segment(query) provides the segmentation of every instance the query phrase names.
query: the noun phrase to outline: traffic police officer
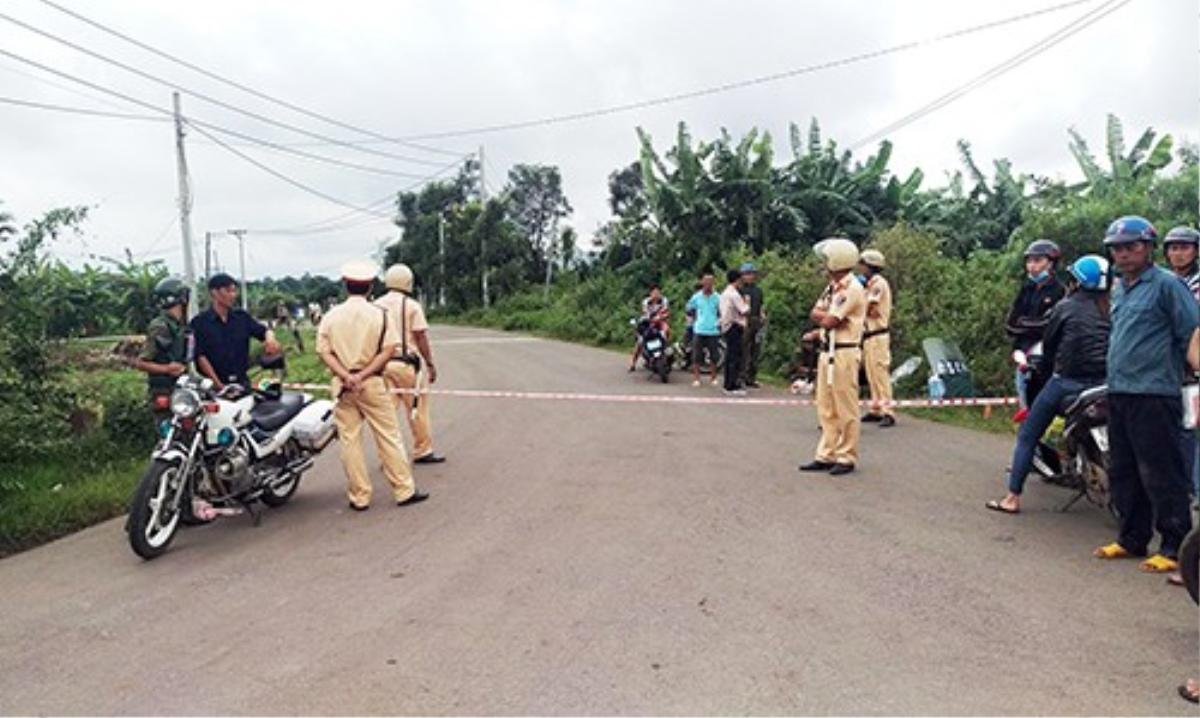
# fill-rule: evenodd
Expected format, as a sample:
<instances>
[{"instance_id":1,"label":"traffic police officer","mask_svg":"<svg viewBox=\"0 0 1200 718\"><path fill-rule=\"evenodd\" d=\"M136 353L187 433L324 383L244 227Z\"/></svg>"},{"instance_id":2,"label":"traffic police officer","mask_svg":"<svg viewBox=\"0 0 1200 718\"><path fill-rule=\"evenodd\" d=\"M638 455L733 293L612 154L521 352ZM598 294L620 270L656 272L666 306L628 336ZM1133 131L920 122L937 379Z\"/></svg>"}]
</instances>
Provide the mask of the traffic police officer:
<instances>
[{"instance_id":1,"label":"traffic police officer","mask_svg":"<svg viewBox=\"0 0 1200 718\"><path fill-rule=\"evenodd\" d=\"M414 275L406 264L394 264L385 273L385 284L389 292L374 303L388 312L389 320L399 331L400 345L390 361L385 365L384 376L390 388L408 390L395 396L397 408L404 407L413 438L414 464L431 464L444 462L446 458L434 452L430 416L429 385L437 381L437 373L428 336L428 324L421 304L411 296Z\"/></svg>"},{"instance_id":2,"label":"traffic police officer","mask_svg":"<svg viewBox=\"0 0 1200 718\"><path fill-rule=\"evenodd\" d=\"M894 410L892 406L891 361L889 325L892 308L891 287L882 273L886 266L885 257L878 249L868 249L861 252L860 265L866 278L865 286L867 310L863 340L863 359L871 400L870 410L861 419L865 422L878 422L882 428L895 425Z\"/></svg>"},{"instance_id":3,"label":"traffic police officer","mask_svg":"<svg viewBox=\"0 0 1200 718\"><path fill-rule=\"evenodd\" d=\"M811 319L817 324L822 346L818 361L816 399L822 433L816 452L815 460L799 467L803 471L827 471L834 476L853 472L857 462L860 427L858 392L858 374L860 369L862 336L867 309L867 302L864 290L852 273L859 260L859 251L851 240L840 238L830 238L818 243L813 250L822 262L829 278L829 284L811 312Z\"/></svg>"},{"instance_id":4,"label":"traffic police officer","mask_svg":"<svg viewBox=\"0 0 1200 718\"><path fill-rule=\"evenodd\" d=\"M386 311L371 304L367 298L373 286L377 272L376 266L366 261L353 261L343 266L341 274L349 297L325 314L318 328L317 353L333 374L332 393L336 401L335 420L342 447L342 462L347 476L349 505L353 510L364 511L369 508L372 490L362 447L362 431L364 422L370 425L386 477L392 486L396 501L402 506L418 503L428 498L428 494L417 492L403 444L395 408L382 375L384 366L394 354L399 341L397 329L389 320Z\"/></svg>"},{"instance_id":5,"label":"traffic police officer","mask_svg":"<svg viewBox=\"0 0 1200 718\"><path fill-rule=\"evenodd\" d=\"M170 397L177 378L187 372L187 365L191 360L191 335L186 322L190 290L180 278L166 277L155 286L154 295L161 312L148 325L144 344L141 353L133 362L133 366L148 375L149 400L156 427L163 421L170 418Z\"/></svg>"}]
</instances>

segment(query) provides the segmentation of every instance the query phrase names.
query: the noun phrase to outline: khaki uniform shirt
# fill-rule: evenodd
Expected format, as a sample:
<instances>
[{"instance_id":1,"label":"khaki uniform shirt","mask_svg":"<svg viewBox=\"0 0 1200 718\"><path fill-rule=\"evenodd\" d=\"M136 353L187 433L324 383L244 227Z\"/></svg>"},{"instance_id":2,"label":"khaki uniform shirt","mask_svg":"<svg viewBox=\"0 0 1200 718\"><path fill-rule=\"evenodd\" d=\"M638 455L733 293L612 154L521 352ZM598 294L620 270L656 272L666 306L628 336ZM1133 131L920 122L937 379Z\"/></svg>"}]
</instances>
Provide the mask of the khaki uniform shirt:
<instances>
[{"instance_id":1,"label":"khaki uniform shirt","mask_svg":"<svg viewBox=\"0 0 1200 718\"><path fill-rule=\"evenodd\" d=\"M835 330L821 330L826 342L832 335L835 345L860 345L864 328L867 306L866 293L853 274L847 273L840 281L832 282L816 303L815 308L820 309L839 319L840 323Z\"/></svg>"},{"instance_id":2,"label":"khaki uniform shirt","mask_svg":"<svg viewBox=\"0 0 1200 718\"><path fill-rule=\"evenodd\" d=\"M421 304L416 300L398 291L391 291L376 300L374 304L387 310L390 323L396 326L401 345L395 355L402 356L406 350L408 354L418 354L419 350L416 344L415 336L416 332L428 331L428 324ZM403 306L403 317L401 314Z\"/></svg>"},{"instance_id":3,"label":"khaki uniform shirt","mask_svg":"<svg viewBox=\"0 0 1200 718\"><path fill-rule=\"evenodd\" d=\"M892 298L890 286L886 279L881 274L874 274L865 286L867 303L874 306L876 316L867 315L866 326L867 331L881 330L889 327L890 317L892 310Z\"/></svg>"},{"instance_id":4,"label":"khaki uniform shirt","mask_svg":"<svg viewBox=\"0 0 1200 718\"><path fill-rule=\"evenodd\" d=\"M382 348L393 347L399 343L398 330L385 311L369 302L363 296L350 296L347 300L331 309L323 318L317 332L317 353L332 352L346 369L352 372L365 368ZM340 379L334 376L332 390L335 397L340 395L341 387Z\"/></svg>"}]
</instances>

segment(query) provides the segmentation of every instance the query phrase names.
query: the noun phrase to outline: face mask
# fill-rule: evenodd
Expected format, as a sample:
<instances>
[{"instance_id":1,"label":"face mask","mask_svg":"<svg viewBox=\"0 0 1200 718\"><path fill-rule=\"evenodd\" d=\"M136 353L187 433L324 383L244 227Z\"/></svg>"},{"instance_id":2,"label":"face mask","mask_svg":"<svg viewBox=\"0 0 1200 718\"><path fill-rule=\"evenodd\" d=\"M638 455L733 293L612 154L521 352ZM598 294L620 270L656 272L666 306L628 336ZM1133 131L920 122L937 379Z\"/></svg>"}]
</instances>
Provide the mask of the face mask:
<instances>
[{"instance_id":1,"label":"face mask","mask_svg":"<svg viewBox=\"0 0 1200 718\"><path fill-rule=\"evenodd\" d=\"M1031 280L1035 283L1039 283L1049 278L1050 274L1048 270L1044 270L1039 273L1035 275L1029 275L1030 280Z\"/></svg>"}]
</instances>

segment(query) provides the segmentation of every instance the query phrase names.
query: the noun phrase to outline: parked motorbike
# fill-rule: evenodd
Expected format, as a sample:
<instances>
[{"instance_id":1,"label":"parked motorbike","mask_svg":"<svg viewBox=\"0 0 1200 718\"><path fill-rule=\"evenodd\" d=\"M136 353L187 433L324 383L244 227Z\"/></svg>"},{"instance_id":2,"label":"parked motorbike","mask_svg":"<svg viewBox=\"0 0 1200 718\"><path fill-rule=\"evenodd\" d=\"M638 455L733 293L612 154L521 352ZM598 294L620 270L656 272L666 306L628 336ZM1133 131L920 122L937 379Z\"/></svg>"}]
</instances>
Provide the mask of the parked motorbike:
<instances>
[{"instance_id":1,"label":"parked motorbike","mask_svg":"<svg viewBox=\"0 0 1200 718\"><path fill-rule=\"evenodd\" d=\"M683 371L690 371L692 367L693 353L691 342L676 342L673 347L673 351L678 363L678 370ZM706 361L699 366L702 372L716 371L722 369L726 350L725 341L722 335L718 340L718 346L715 356L705 356Z\"/></svg>"},{"instance_id":2,"label":"parked motorbike","mask_svg":"<svg viewBox=\"0 0 1200 718\"><path fill-rule=\"evenodd\" d=\"M641 358L644 366L661 379L662 383L667 383L674 359L674 348L668 345L667 338L657 322L652 321L647 317L631 319L630 323L634 328L640 340L641 352Z\"/></svg>"},{"instance_id":3,"label":"parked motorbike","mask_svg":"<svg viewBox=\"0 0 1200 718\"><path fill-rule=\"evenodd\" d=\"M282 379L259 390L231 384L216 392L210 379L188 375L180 376L170 397L171 418L161 424L161 438L152 453L149 466L134 492L126 527L132 551L147 561L165 553L182 524L203 523L222 513L250 513L256 523L262 519L259 503L280 508L296 493L302 474L312 466L314 458L335 436L333 402L282 390ZM282 356L262 366L284 372Z\"/></svg>"},{"instance_id":4,"label":"parked motorbike","mask_svg":"<svg viewBox=\"0 0 1200 718\"><path fill-rule=\"evenodd\" d=\"M1103 385L1087 389L1075 396L1066 396L1057 413L1064 418L1064 427L1055 447L1041 437L1035 447L1033 467L1045 482L1075 491L1076 495L1061 507L1061 511L1069 510L1079 499L1085 498L1095 505L1114 513L1109 486L1109 459L1107 387ZM1049 377L1035 368L1039 366L1041 343L1033 347L1027 355L1019 350L1014 352L1014 360L1030 372L1027 394L1028 402L1032 404ZM1024 421L1025 411L1018 413L1018 421Z\"/></svg>"}]
</instances>

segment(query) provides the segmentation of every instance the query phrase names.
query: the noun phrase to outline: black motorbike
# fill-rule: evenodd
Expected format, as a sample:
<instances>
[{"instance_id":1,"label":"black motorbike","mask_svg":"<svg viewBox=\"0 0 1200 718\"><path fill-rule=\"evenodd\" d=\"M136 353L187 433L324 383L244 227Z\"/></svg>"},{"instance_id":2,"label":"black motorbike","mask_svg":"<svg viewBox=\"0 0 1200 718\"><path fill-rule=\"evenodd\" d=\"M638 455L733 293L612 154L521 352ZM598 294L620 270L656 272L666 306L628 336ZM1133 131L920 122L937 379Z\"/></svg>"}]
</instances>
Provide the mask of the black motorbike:
<instances>
[{"instance_id":1,"label":"black motorbike","mask_svg":"<svg viewBox=\"0 0 1200 718\"><path fill-rule=\"evenodd\" d=\"M669 375L672 367L674 350L668 343L665 334L661 331L656 323L647 318L643 317L630 320L639 339L641 358L644 366L648 369L664 383L669 382Z\"/></svg>"},{"instance_id":2,"label":"black motorbike","mask_svg":"<svg viewBox=\"0 0 1200 718\"><path fill-rule=\"evenodd\" d=\"M1101 385L1086 389L1078 394L1066 396L1056 412L1065 419L1064 431L1054 447L1042 437L1035 447L1033 467L1045 482L1075 491L1076 495L1063 505L1060 510L1067 511L1082 498L1115 514L1115 507L1112 502L1109 481L1110 456L1107 423L1108 419L1107 386ZM1031 369L1030 381L1027 387L1027 398L1031 406L1049 377ZM1032 367L1037 365L1040 344L1030 351L1030 357L1019 357Z\"/></svg>"}]
</instances>

